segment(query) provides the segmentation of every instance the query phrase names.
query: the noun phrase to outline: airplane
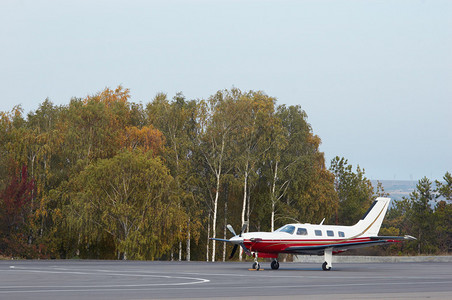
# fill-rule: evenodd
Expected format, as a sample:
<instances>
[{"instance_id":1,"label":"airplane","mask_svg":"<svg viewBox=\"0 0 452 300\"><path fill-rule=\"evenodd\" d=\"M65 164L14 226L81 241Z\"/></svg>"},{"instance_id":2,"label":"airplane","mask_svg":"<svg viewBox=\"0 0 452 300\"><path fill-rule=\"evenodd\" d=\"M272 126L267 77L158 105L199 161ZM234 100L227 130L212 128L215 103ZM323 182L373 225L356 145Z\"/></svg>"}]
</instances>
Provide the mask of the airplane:
<instances>
[{"instance_id":1,"label":"airplane","mask_svg":"<svg viewBox=\"0 0 452 300\"><path fill-rule=\"evenodd\" d=\"M247 255L254 257L254 261L252 269L258 270L261 268L257 257L266 258L271 258L271 268L275 270L279 269L278 254L283 253L298 255L324 255L324 261L321 268L325 271L329 271L332 267L332 259L333 255L351 249L404 241L405 240L415 240L416 238L408 235L402 236L377 236L390 202L391 198L378 197L373 203L365 214L356 224L351 226L323 225L324 220L319 224L288 224L272 232L252 232L244 233L248 225L244 224L238 236L232 226L228 224L227 227L234 236L230 239L210 238L212 240L220 241L230 243L234 245L232 252L229 258L233 257L238 247L241 246Z\"/></svg>"}]
</instances>

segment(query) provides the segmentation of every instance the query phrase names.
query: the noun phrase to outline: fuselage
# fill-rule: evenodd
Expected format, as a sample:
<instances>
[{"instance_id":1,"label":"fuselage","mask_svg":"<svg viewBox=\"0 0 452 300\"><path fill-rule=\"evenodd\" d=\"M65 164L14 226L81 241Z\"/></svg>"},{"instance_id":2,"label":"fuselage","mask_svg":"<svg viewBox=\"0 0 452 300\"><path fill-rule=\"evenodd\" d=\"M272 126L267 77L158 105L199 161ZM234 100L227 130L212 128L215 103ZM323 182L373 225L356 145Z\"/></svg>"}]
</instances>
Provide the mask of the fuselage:
<instances>
[{"instance_id":1,"label":"fuselage","mask_svg":"<svg viewBox=\"0 0 452 300\"><path fill-rule=\"evenodd\" d=\"M259 257L264 257L266 253L275 255L268 255L268 257L274 257L278 253L284 253L287 248L295 247L316 246L332 244L341 244L362 242L371 240L355 226L318 225L305 223L307 224L288 224L272 232L255 232L243 233L241 237L237 236L230 239L231 243L243 243L251 252L259 252Z\"/></svg>"}]
</instances>

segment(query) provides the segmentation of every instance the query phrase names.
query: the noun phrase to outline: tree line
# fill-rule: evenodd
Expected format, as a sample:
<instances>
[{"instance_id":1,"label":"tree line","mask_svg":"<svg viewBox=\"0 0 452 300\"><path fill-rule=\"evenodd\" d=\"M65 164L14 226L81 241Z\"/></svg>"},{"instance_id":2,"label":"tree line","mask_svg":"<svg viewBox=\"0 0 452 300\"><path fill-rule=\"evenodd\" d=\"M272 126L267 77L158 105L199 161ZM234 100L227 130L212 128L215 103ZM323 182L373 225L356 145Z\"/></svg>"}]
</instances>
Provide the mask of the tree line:
<instances>
[{"instance_id":1,"label":"tree line","mask_svg":"<svg viewBox=\"0 0 452 300\"><path fill-rule=\"evenodd\" d=\"M388 254L409 254L413 255L428 254L447 254L452 252L452 175L447 171L442 181L435 180L434 182L425 177L418 181L415 190L408 197L404 197L400 200L395 202L389 211L385 222L380 234L392 235L407 234L417 237L417 240L413 242L390 246L385 249Z\"/></svg>"},{"instance_id":2,"label":"tree line","mask_svg":"<svg viewBox=\"0 0 452 300\"><path fill-rule=\"evenodd\" d=\"M313 131L307 120L307 114L298 106L276 105L276 99L260 91L222 90L205 99L187 100L181 92L169 99L166 94L158 94L146 105L131 102L129 90L120 86L114 90L108 89L82 99L73 97L67 105L57 106L47 99L26 116L20 106L0 115L0 255L30 258L73 258L191 260L225 260L228 246L209 241L209 236L227 238L226 224L231 224L238 230L246 223L249 231L270 231L288 222L319 223L324 219L331 224L354 224L377 196L385 194L380 184L375 190L359 166L355 171L345 158L335 157L327 168L323 152L318 151L321 140ZM449 251L451 242L450 199L451 179L447 172L444 182L438 182L434 191L428 179L421 181L411 197L395 204L382 231L423 237L402 249L386 248L387 252L395 251L423 253ZM431 202L439 194L445 199L432 208ZM432 232L440 232L441 241L433 238ZM424 191L429 182L430 190Z\"/></svg>"}]
</instances>

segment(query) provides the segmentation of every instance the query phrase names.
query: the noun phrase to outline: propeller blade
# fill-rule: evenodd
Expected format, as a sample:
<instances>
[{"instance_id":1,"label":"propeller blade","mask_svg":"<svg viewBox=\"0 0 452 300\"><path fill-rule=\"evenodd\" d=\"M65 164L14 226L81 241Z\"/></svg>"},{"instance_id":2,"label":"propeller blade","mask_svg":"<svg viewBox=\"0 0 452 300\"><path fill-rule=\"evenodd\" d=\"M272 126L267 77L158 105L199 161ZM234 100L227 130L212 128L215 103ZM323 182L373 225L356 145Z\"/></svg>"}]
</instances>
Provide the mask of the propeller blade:
<instances>
[{"instance_id":1,"label":"propeller blade","mask_svg":"<svg viewBox=\"0 0 452 300\"><path fill-rule=\"evenodd\" d=\"M235 236L237 235L233 228L230 224L226 224L228 225L226 226L229 231Z\"/></svg>"},{"instance_id":2,"label":"propeller blade","mask_svg":"<svg viewBox=\"0 0 452 300\"><path fill-rule=\"evenodd\" d=\"M229 259L232 259L238 247L238 246L239 245L235 244L232 251L230 256Z\"/></svg>"},{"instance_id":3,"label":"propeller blade","mask_svg":"<svg viewBox=\"0 0 452 300\"><path fill-rule=\"evenodd\" d=\"M240 232L239 235L241 237L243 232L245 231L247 227L247 223L244 223Z\"/></svg>"},{"instance_id":4,"label":"propeller blade","mask_svg":"<svg viewBox=\"0 0 452 300\"><path fill-rule=\"evenodd\" d=\"M249 249L247 249L243 243L240 243L240 245L243 249L245 253L249 256L253 256L252 255Z\"/></svg>"}]
</instances>

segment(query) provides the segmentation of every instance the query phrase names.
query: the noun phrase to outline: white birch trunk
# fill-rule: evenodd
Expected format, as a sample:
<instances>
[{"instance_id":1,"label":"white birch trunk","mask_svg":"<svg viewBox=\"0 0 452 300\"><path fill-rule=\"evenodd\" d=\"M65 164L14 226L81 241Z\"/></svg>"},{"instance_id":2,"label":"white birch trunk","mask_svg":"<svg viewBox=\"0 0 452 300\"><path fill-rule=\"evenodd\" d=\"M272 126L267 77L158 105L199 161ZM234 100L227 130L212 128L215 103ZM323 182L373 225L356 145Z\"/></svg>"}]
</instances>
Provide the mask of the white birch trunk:
<instances>
[{"instance_id":1,"label":"white birch trunk","mask_svg":"<svg viewBox=\"0 0 452 300\"><path fill-rule=\"evenodd\" d=\"M210 219L211 214L209 210L208 225L208 232L207 236L206 251L206 261L209 262L209 253L210 239L209 241L210 235L210 230L211 226Z\"/></svg>"},{"instance_id":2,"label":"white birch trunk","mask_svg":"<svg viewBox=\"0 0 452 300\"><path fill-rule=\"evenodd\" d=\"M223 248L222 261L225 262L226 258L226 243L223 243ZM226 226L224 226L223 239L226 239Z\"/></svg>"},{"instance_id":3,"label":"white birch trunk","mask_svg":"<svg viewBox=\"0 0 452 300\"><path fill-rule=\"evenodd\" d=\"M225 143L225 137L223 134L220 155L218 163L218 169L215 171L216 175L216 190L214 203L214 207L212 229L212 233L213 231L212 237L216 238L216 225L217 217L218 203L220 187L220 182L222 171L222 160L224 151ZM216 241L212 239L212 262L215 262Z\"/></svg>"},{"instance_id":4,"label":"white birch trunk","mask_svg":"<svg viewBox=\"0 0 452 300\"><path fill-rule=\"evenodd\" d=\"M219 196L220 180L220 175L221 171L220 170L219 173L217 175L216 192L215 194L214 207L212 229L212 237L216 238L216 224L217 218L218 200ZM212 256L211 261L214 262L215 262L215 257L216 245L215 240L212 240ZM221 170L221 166L220 169Z\"/></svg>"},{"instance_id":5,"label":"white birch trunk","mask_svg":"<svg viewBox=\"0 0 452 300\"><path fill-rule=\"evenodd\" d=\"M187 234L186 249L187 247L186 261L190 261L191 257L191 244L190 223L190 218L189 218L187 226Z\"/></svg>"},{"instance_id":6,"label":"white birch trunk","mask_svg":"<svg viewBox=\"0 0 452 300\"><path fill-rule=\"evenodd\" d=\"M275 165L275 169L272 187L271 202L272 202L271 219L271 229L272 233L274 231L275 213L276 195L275 195L277 176L278 166L278 162L276 162Z\"/></svg>"},{"instance_id":7,"label":"white birch trunk","mask_svg":"<svg viewBox=\"0 0 452 300\"><path fill-rule=\"evenodd\" d=\"M224 222L223 235L223 239L226 239L226 235L227 233L226 229L227 219L227 207L228 209L227 202L227 198L225 202L224 215ZM223 243L223 255L222 259L224 263L226 259L226 252L227 246L226 244L228 243Z\"/></svg>"},{"instance_id":8,"label":"white birch trunk","mask_svg":"<svg viewBox=\"0 0 452 300\"><path fill-rule=\"evenodd\" d=\"M178 261L181 261L182 259L182 242L180 239L179 244L179 252Z\"/></svg>"},{"instance_id":9,"label":"white birch trunk","mask_svg":"<svg viewBox=\"0 0 452 300\"><path fill-rule=\"evenodd\" d=\"M241 216L242 228L246 221L245 218L246 207L247 201L247 188L248 170L248 161L246 164L244 178L244 185L243 196L242 211ZM242 261L243 251L242 247L240 247L239 250L239 260Z\"/></svg>"}]
</instances>

